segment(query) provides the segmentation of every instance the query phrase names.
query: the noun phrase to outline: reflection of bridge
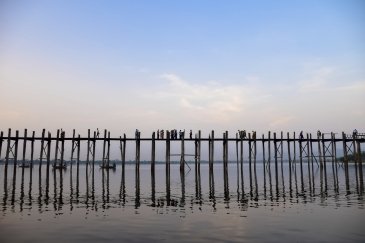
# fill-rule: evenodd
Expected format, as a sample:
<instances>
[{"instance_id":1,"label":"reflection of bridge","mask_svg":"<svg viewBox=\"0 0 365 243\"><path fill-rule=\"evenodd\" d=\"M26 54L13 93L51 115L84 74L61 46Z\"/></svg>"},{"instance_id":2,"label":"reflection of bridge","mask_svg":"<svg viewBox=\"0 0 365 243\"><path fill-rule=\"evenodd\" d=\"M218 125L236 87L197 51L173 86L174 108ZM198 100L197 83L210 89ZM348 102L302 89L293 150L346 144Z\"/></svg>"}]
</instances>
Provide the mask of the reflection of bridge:
<instances>
[{"instance_id":1,"label":"reflection of bridge","mask_svg":"<svg viewBox=\"0 0 365 243\"><path fill-rule=\"evenodd\" d=\"M196 168L200 166L201 153L202 143L208 143L209 164L212 169L214 158L214 146L218 143L222 143L223 155L223 161L226 166L228 162L228 145L234 143L236 148L236 160L243 162L243 158L244 148L248 148L248 156L249 162L256 162L257 156L257 150L261 150L264 162L269 163L272 161L283 161L284 157L291 163L301 162L305 159L313 163L313 161L322 165L328 161L337 162L337 145L342 143L344 162L348 163L350 156L357 162L361 162L361 143L365 143L365 133L356 133L349 135L342 133L342 137L336 137L336 133L317 133L315 137L310 133L298 135L286 133L286 137L282 131L280 134L268 132L266 138L264 134L260 137L256 136L256 132L248 133L244 132L236 133L234 137L229 137L228 132L224 132L221 138L214 137L214 130L207 137L202 138L200 130L194 136L185 139L184 134L178 139L166 130L166 137L160 136L153 131L151 138L142 138L138 130L134 138L127 138L125 134L122 136L112 138L107 130L104 130L104 136L99 138L99 132L94 131L92 134L89 128L87 137L76 136L74 129L71 137L67 137L64 131L57 130L56 136L52 136L50 132L46 133L44 128L40 137L36 137L34 130L29 137L25 128L23 136L19 136L19 131L16 131L14 136L9 128L7 137L1 130L0 137L0 157L1 159L3 144L6 144L5 153L5 166L12 160L16 165L18 161L18 153L22 152L22 165L25 167L27 146L30 141L30 163L33 164L35 142L40 143L40 151L36 151L39 156L39 168L41 168L44 160L48 167L52 161L54 168L65 168L65 142L72 146L70 160L79 163L80 157L81 144L86 145L86 162L94 166L95 161L96 143L98 141L103 143L102 150L102 159L103 163L102 168L107 169L116 168L110 162L110 149L111 143L118 143L120 150L122 164L123 168L125 164L126 147L127 143L135 143L135 159L138 170L140 163L140 148L141 142L151 142L151 170L155 165L155 159L156 143L165 143L165 160L167 165L170 166L170 157L176 155L170 153L171 143L180 143L181 147L180 155L180 170L185 171L185 156L194 156ZM193 154L184 152L186 143L193 143L195 150ZM51 147L54 147L54 155L51 159ZM22 144L22 149L18 149L20 141Z\"/></svg>"},{"instance_id":2,"label":"reflection of bridge","mask_svg":"<svg viewBox=\"0 0 365 243\"><path fill-rule=\"evenodd\" d=\"M106 170L100 170L90 166L80 166L87 171L80 176L79 165L68 170L51 170L45 167L40 171L31 169L19 168L15 165L13 170L9 170L4 165L3 177L4 189L1 202L2 210L6 212L8 205L12 210L19 206L21 210L35 208L41 212L50 210L49 205L53 205L54 211L61 211L67 204L72 212L74 207L95 210L99 208L106 209L110 207L123 207L131 203L135 208L139 208L143 203L151 207L199 207L203 204L211 205L215 210L217 204L223 203L227 206L231 203L238 203L241 210L248 210L248 201L278 202L281 198L285 202L288 198L292 204L299 201L317 198L323 199L343 196L344 201L339 199L336 204L345 203L351 196L361 198L364 192L363 166L344 164L344 167L327 164L318 168L309 162L307 167L299 163L291 166L276 163L271 164L247 165L239 163L230 165L231 176L236 177L237 181L231 180L228 187L228 174L224 173L224 186L223 191L219 191L220 186L215 185L221 175L221 171L208 170L207 166L202 166L203 170L197 169L194 175L188 175L180 171L179 183L174 179L174 186L170 187L171 175L166 166L165 182L160 178L158 188L165 188L156 192L156 178L163 177L164 171L158 170L157 176L155 171L148 172L144 171L143 177L150 173L151 183L148 192L145 186L141 194L141 184L140 171L136 170L135 176L126 181L126 171L123 169L121 174ZM209 180L209 188L202 192L201 183ZM189 188L186 193L186 184L196 186ZM357 178L350 178L349 174L354 174ZM111 180L120 182L120 184L111 183ZM33 178L39 179L33 182ZM165 185L161 187L161 183Z\"/></svg>"}]
</instances>

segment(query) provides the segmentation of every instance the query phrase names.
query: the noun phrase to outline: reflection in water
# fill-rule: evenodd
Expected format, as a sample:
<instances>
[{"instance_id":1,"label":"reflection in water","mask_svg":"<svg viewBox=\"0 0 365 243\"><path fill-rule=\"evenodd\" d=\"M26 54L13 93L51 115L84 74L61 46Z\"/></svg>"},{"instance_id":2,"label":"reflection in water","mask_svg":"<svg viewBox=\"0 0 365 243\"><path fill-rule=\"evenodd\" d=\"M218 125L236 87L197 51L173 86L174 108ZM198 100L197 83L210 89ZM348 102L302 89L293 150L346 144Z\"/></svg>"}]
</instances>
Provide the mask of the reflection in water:
<instances>
[{"instance_id":1,"label":"reflection in water","mask_svg":"<svg viewBox=\"0 0 365 243\"><path fill-rule=\"evenodd\" d=\"M78 165L74 169L71 165L70 170L55 170L45 167L34 176L38 176L38 190L33 191L33 168L14 167L11 175L8 175L9 170L8 166L2 166L3 173L2 200L2 208L5 213L10 205L13 212L18 207L19 211L30 210L35 203L41 214L51 202L54 212L63 212L65 204L69 204L70 212L81 205L96 211L98 206L104 209L117 206L126 207L128 201L133 202L134 209L139 209L146 201L149 207L174 207L185 208L187 200L191 201L191 207L199 206L199 211L204 204L209 204L216 212L218 204L224 203L226 210L231 208L230 200L233 195L236 199L241 210L247 210L248 203L262 200L277 201L286 201L288 196L291 203L298 203L300 199L307 201L316 198L327 199L333 196L337 199L342 196L358 195L357 199L361 201L364 190L363 169L363 164L344 164L328 163L324 165L316 165L310 160L305 167L305 162L288 164L282 163L258 163L254 160L247 164L237 160L236 163L230 163L226 166L217 166L213 172L212 166L202 164L202 173L199 167L195 168L195 173L183 173L171 175L170 165L158 165L149 173L142 169L145 165L141 165L140 170L135 170L134 182L133 184L125 172L133 170L128 166L122 169L120 174L110 170L101 169L95 171L92 166ZM223 192L216 189L216 183L215 176L223 174ZM95 178L101 178L100 185L101 192L95 190ZM202 191L202 183L205 179L210 184L207 191ZM134 184L134 192L131 196L126 194L127 188ZM229 176L237 183L231 185L235 191L229 191ZM156 178L161 178L165 171L165 181L156 182ZM53 197L49 197L50 185L53 185ZM249 182L247 187L245 181L248 175ZM150 176L150 180L144 181L145 176ZM229 173L230 169L235 169L235 173ZM85 171L84 176L80 175L80 171ZM158 190L164 185L165 191ZM247 199L246 191L250 191ZM141 198L149 198L142 202Z\"/></svg>"}]
</instances>

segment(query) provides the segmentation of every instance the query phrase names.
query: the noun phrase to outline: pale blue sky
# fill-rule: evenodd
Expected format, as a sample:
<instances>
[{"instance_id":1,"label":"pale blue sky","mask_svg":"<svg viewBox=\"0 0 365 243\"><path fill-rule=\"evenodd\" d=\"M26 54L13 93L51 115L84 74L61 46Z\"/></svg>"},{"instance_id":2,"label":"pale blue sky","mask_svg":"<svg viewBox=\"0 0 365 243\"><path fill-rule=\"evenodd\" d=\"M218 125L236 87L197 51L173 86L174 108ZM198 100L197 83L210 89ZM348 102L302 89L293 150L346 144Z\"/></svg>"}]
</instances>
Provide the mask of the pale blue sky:
<instances>
[{"instance_id":1,"label":"pale blue sky","mask_svg":"<svg viewBox=\"0 0 365 243\"><path fill-rule=\"evenodd\" d=\"M153 129L187 128L209 130L214 129L235 131L239 129L265 131L329 130L338 131L365 130L365 1L358 0L328 1L200 1L89 1L85 0L67 1L1 1L0 5L0 126L4 131L7 127L37 129L76 128L84 132L89 128L107 128L115 132L123 131L132 134L136 127L149 134Z\"/></svg>"}]
</instances>

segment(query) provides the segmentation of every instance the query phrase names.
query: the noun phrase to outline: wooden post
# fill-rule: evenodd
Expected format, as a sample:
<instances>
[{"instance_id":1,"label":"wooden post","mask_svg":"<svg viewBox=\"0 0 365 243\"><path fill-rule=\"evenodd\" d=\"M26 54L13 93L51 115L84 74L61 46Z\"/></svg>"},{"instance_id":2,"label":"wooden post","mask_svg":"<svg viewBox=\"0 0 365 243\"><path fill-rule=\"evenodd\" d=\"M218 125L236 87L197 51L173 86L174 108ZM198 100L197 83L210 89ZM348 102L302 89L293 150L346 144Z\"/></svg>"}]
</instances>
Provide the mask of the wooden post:
<instances>
[{"instance_id":1,"label":"wooden post","mask_svg":"<svg viewBox=\"0 0 365 243\"><path fill-rule=\"evenodd\" d=\"M293 146L294 144L293 149L294 157L293 162L296 162L296 134L297 133L293 132Z\"/></svg>"},{"instance_id":2,"label":"wooden post","mask_svg":"<svg viewBox=\"0 0 365 243\"><path fill-rule=\"evenodd\" d=\"M197 175L197 170L198 166L197 168L198 164L197 166L198 160L198 137L196 133L195 135L195 139L194 143L195 151L195 171Z\"/></svg>"},{"instance_id":3,"label":"wooden post","mask_svg":"<svg viewBox=\"0 0 365 243\"><path fill-rule=\"evenodd\" d=\"M55 151L55 155L54 166L58 165L57 164L58 155L59 145L59 135L60 131L61 130L57 129L56 144Z\"/></svg>"},{"instance_id":4,"label":"wooden post","mask_svg":"<svg viewBox=\"0 0 365 243\"><path fill-rule=\"evenodd\" d=\"M48 175L49 168L50 162L50 158L51 154L50 156L51 150L51 134L49 131L48 135L47 146L47 177Z\"/></svg>"},{"instance_id":5,"label":"wooden post","mask_svg":"<svg viewBox=\"0 0 365 243\"><path fill-rule=\"evenodd\" d=\"M280 142L281 146L280 145L281 149L281 165L283 162L283 133L281 130L281 138Z\"/></svg>"},{"instance_id":6,"label":"wooden post","mask_svg":"<svg viewBox=\"0 0 365 243\"><path fill-rule=\"evenodd\" d=\"M344 162L348 163L346 162L348 162L347 151L346 139L346 135L343 131L342 133L343 147L344 158Z\"/></svg>"},{"instance_id":7,"label":"wooden post","mask_svg":"<svg viewBox=\"0 0 365 243\"><path fill-rule=\"evenodd\" d=\"M199 153L198 162L198 168L200 172L201 153L201 130L199 130L198 133L198 155Z\"/></svg>"},{"instance_id":8,"label":"wooden post","mask_svg":"<svg viewBox=\"0 0 365 243\"><path fill-rule=\"evenodd\" d=\"M211 137L209 134L208 143L208 158L209 168L209 172L211 169Z\"/></svg>"},{"instance_id":9,"label":"wooden post","mask_svg":"<svg viewBox=\"0 0 365 243\"><path fill-rule=\"evenodd\" d=\"M336 162L336 155L335 140L335 135L332 131L331 133L331 143L332 147L331 145L332 153L332 159L333 157L332 161L333 163Z\"/></svg>"},{"instance_id":10,"label":"wooden post","mask_svg":"<svg viewBox=\"0 0 365 243\"><path fill-rule=\"evenodd\" d=\"M300 163L302 166L302 154L303 156L302 151L303 153L302 144L302 138L301 137L303 136L300 136L299 138L299 142L300 156L299 154L300 158Z\"/></svg>"},{"instance_id":11,"label":"wooden post","mask_svg":"<svg viewBox=\"0 0 365 243\"><path fill-rule=\"evenodd\" d=\"M96 144L96 139L97 135L95 131L94 130L94 134L92 142L93 142L93 146L92 157L92 166L94 172L95 160Z\"/></svg>"},{"instance_id":12,"label":"wooden post","mask_svg":"<svg viewBox=\"0 0 365 243\"><path fill-rule=\"evenodd\" d=\"M310 149L311 153L310 155L312 166L313 164L313 145L312 140L313 142L312 138L312 134L310 134ZM317 164L318 166L318 163Z\"/></svg>"},{"instance_id":13,"label":"wooden post","mask_svg":"<svg viewBox=\"0 0 365 243\"><path fill-rule=\"evenodd\" d=\"M263 160L263 164L265 164L265 159L266 161L265 154L265 143L264 139L265 141L264 134L262 134L262 146ZM243 141L241 138L241 145ZM241 152L242 150L242 145L241 147Z\"/></svg>"},{"instance_id":14,"label":"wooden post","mask_svg":"<svg viewBox=\"0 0 365 243\"><path fill-rule=\"evenodd\" d=\"M155 167L155 132L153 132L152 135L151 153L151 172L154 173Z\"/></svg>"},{"instance_id":15,"label":"wooden post","mask_svg":"<svg viewBox=\"0 0 365 243\"><path fill-rule=\"evenodd\" d=\"M185 145L184 140L185 134L183 131L183 134L181 138L181 151L180 166L180 171L184 173L185 169L185 158L184 160L185 152Z\"/></svg>"},{"instance_id":16,"label":"wooden post","mask_svg":"<svg viewBox=\"0 0 365 243\"><path fill-rule=\"evenodd\" d=\"M65 139L64 141L65 136L65 132L63 131L62 130L61 137L61 169L64 165L64 145Z\"/></svg>"},{"instance_id":17,"label":"wooden post","mask_svg":"<svg viewBox=\"0 0 365 243\"><path fill-rule=\"evenodd\" d=\"M31 168L33 167L34 155L34 149L35 135L35 131L32 132L31 148L31 155L30 164Z\"/></svg>"},{"instance_id":18,"label":"wooden post","mask_svg":"<svg viewBox=\"0 0 365 243\"><path fill-rule=\"evenodd\" d=\"M80 138L80 134L78 135L78 139L77 154L77 166L79 166L80 158L80 144L81 146L80 141L81 141Z\"/></svg>"},{"instance_id":19,"label":"wooden post","mask_svg":"<svg viewBox=\"0 0 365 243\"><path fill-rule=\"evenodd\" d=\"M104 133L103 146L102 162L102 167L105 168L105 151L106 141L107 131L108 130L104 129ZM89 142L89 137L88 140Z\"/></svg>"},{"instance_id":20,"label":"wooden post","mask_svg":"<svg viewBox=\"0 0 365 243\"><path fill-rule=\"evenodd\" d=\"M24 138L23 145L23 149L22 153L23 151L22 164L24 167L25 163L26 150L27 140L27 129L25 129L24 132Z\"/></svg>"},{"instance_id":21,"label":"wooden post","mask_svg":"<svg viewBox=\"0 0 365 243\"><path fill-rule=\"evenodd\" d=\"M126 155L125 157L126 153L126 135L124 132L123 139L123 147L122 162L122 170L124 173L125 165L125 161Z\"/></svg>"},{"instance_id":22,"label":"wooden post","mask_svg":"<svg viewBox=\"0 0 365 243\"><path fill-rule=\"evenodd\" d=\"M73 129L72 141L71 142L72 146L71 151L71 167L73 162L74 157L75 143L75 129Z\"/></svg>"},{"instance_id":23,"label":"wooden post","mask_svg":"<svg viewBox=\"0 0 365 243\"><path fill-rule=\"evenodd\" d=\"M11 144L11 130L9 127L8 131L8 135L7 148L6 152L5 165L7 167L9 159L9 156Z\"/></svg>"},{"instance_id":24,"label":"wooden post","mask_svg":"<svg viewBox=\"0 0 365 243\"><path fill-rule=\"evenodd\" d=\"M337 134L333 133L333 148L334 160L336 164L337 162L337 156L336 141L336 135Z\"/></svg>"},{"instance_id":25,"label":"wooden post","mask_svg":"<svg viewBox=\"0 0 365 243\"><path fill-rule=\"evenodd\" d=\"M277 143L276 132L273 133L274 137L274 146L275 150L274 153L275 158L275 162L277 162Z\"/></svg>"},{"instance_id":26,"label":"wooden post","mask_svg":"<svg viewBox=\"0 0 365 243\"><path fill-rule=\"evenodd\" d=\"M1 131L0 134L0 161L1 159L2 148L3 140L3 131Z\"/></svg>"},{"instance_id":27,"label":"wooden post","mask_svg":"<svg viewBox=\"0 0 365 243\"><path fill-rule=\"evenodd\" d=\"M287 133L287 141L288 151L288 155L289 165L291 165L291 157L290 142L290 136L288 131Z\"/></svg>"},{"instance_id":28,"label":"wooden post","mask_svg":"<svg viewBox=\"0 0 365 243\"><path fill-rule=\"evenodd\" d=\"M271 131L269 131L268 134L268 161L270 164L271 158Z\"/></svg>"},{"instance_id":29,"label":"wooden post","mask_svg":"<svg viewBox=\"0 0 365 243\"><path fill-rule=\"evenodd\" d=\"M17 130L16 130L15 145L15 149L14 154L15 152L14 157L14 166L18 165L17 164L18 148L19 135L19 131Z\"/></svg>"},{"instance_id":30,"label":"wooden post","mask_svg":"<svg viewBox=\"0 0 365 243\"><path fill-rule=\"evenodd\" d=\"M212 150L211 149L212 152L212 156L211 154L212 160L212 167L213 169L214 159L214 130L212 130L211 133L212 142L211 144Z\"/></svg>"},{"instance_id":31,"label":"wooden post","mask_svg":"<svg viewBox=\"0 0 365 243\"><path fill-rule=\"evenodd\" d=\"M322 143L323 157L323 162L326 163L326 159L325 146L324 135L322 132Z\"/></svg>"},{"instance_id":32,"label":"wooden post","mask_svg":"<svg viewBox=\"0 0 365 243\"><path fill-rule=\"evenodd\" d=\"M170 135L168 131L166 131L166 172L170 173L169 172L170 162L170 138L169 134Z\"/></svg>"},{"instance_id":33,"label":"wooden post","mask_svg":"<svg viewBox=\"0 0 365 243\"><path fill-rule=\"evenodd\" d=\"M87 155L86 159L87 165L89 165L89 161L90 149L90 129L88 129L87 145ZM102 160L104 164L104 151L103 153L103 158Z\"/></svg>"},{"instance_id":34,"label":"wooden post","mask_svg":"<svg viewBox=\"0 0 365 243\"><path fill-rule=\"evenodd\" d=\"M41 143L40 155L39 164L39 171L41 171L42 162L43 158L44 146L45 133L45 129L42 130Z\"/></svg>"},{"instance_id":35,"label":"wooden post","mask_svg":"<svg viewBox=\"0 0 365 243\"><path fill-rule=\"evenodd\" d=\"M358 160L357 160L356 141L356 137L353 133L352 139L353 151L353 158L355 163L357 163Z\"/></svg>"},{"instance_id":36,"label":"wooden post","mask_svg":"<svg viewBox=\"0 0 365 243\"><path fill-rule=\"evenodd\" d=\"M307 149L308 163L308 167L309 169L310 157L310 147L309 143L310 145L309 138L309 134L308 133L306 134L307 140Z\"/></svg>"},{"instance_id":37,"label":"wooden post","mask_svg":"<svg viewBox=\"0 0 365 243\"><path fill-rule=\"evenodd\" d=\"M248 133L248 137L249 141L248 140L249 144L249 162L251 165L252 157L252 145L251 147L252 143L251 138L251 133Z\"/></svg>"},{"instance_id":38,"label":"wooden post","mask_svg":"<svg viewBox=\"0 0 365 243\"><path fill-rule=\"evenodd\" d=\"M110 131L108 131L108 143L107 158L107 167L109 170L110 166L109 168L110 164ZM109 175L109 172L108 173Z\"/></svg>"},{"instance_id":39,"label":"wooden post","mask_svg":"<svg viewBox=\"0 0 365 243\"><path fill-rule=\"evenodd\" d=\"M317 134L318 148L318 152L320 164L321 168L323 165L322 155L321 144L320 139L321 137L319 133Z\"/></svg>"}]
</instances>

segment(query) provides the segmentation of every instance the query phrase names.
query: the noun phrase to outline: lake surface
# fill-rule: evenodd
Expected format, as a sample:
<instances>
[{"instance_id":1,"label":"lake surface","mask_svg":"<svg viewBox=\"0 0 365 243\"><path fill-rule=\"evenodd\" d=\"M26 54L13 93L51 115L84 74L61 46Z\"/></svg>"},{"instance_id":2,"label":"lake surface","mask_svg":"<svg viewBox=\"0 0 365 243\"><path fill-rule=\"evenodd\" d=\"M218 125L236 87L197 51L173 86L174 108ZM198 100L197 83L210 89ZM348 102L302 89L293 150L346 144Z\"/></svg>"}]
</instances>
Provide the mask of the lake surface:
<instances>
[{"instance_id":1,"label":"lake surface","mask_svg":"<svg viewBox=\"0 0 365 243\"><path fill-rule=\"evenodd\" d=\"M294 166L273 162L265 166L260 161L256 165L229 163L226 173L221 162L214 162L214 173L209 173L209 164L201 164L200 172L195 170L194 164L189 164L192 170L185 168L185 174L181 174L177 164L172 164L168 175L164 164L157 164L153 175L150 165L141 164L137 174L135 165L126 165L123 176L121 164L114 170L101 170L98 166L74 165L62 171L49 169L43 165L39 172L39 165L34 165L34 169L0 165L0 242L98 242L102 241L121 242L149 242L153 241L180 242L361 242L365 240L365 223L363 171L364 167L354 164L345 165L328 163L322 168L316 164L298 163Z\"/></svg>"}]
</instances>

